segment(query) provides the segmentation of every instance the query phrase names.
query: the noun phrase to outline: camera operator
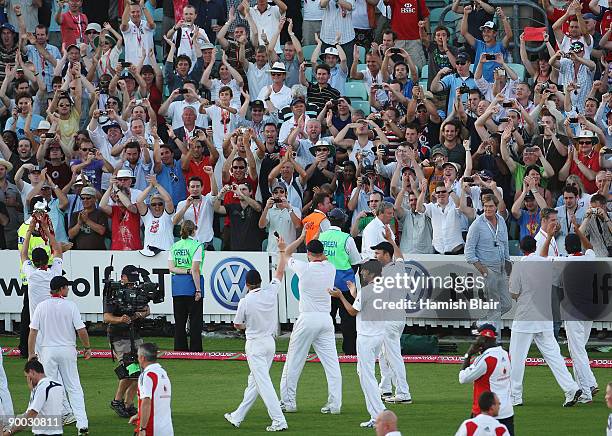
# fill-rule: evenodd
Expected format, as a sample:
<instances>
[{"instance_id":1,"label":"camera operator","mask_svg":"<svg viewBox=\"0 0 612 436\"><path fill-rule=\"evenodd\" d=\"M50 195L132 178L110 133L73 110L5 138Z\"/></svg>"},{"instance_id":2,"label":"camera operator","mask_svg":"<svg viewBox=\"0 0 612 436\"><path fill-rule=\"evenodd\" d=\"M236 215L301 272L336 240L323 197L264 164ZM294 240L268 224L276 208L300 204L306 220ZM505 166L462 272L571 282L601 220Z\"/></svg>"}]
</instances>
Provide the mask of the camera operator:
<instances>
[{"instance_id":1,"label":"camera operator","mask_svg":"<svg viewBox=\"0 0 612 436\"><path fill-rule=\"evenodd\" d=\"M105 293L104 298L104 322L108 324L107 332L115 358L121 363L125 363L123 359L125 355L136 353L137 349L143 342L139 334L142 320L150 314L150 309L147 304L132 315L124 314L119 306L110 301L109 294ZM110 404L111 408L121 417L128 418L138 413L133 403L137 388L137 379L126 378L119 381L115 397ZM134 265L126 265L123 269L121 275L121 284L127 287L139 280L139 271ZM130 338L130 326L133 322L134 344Z\"/></svg>"},{"instance_id":2,"label":"camera operator","mask_svg":"<svg viewBox=\"0 0 612 436\"><path fill-rule=\"evenodd\" d=\"M593 246L593 249L598 257L607 257L612 255L612 222L610 215L607 211L607 198L600 194L594 194L590 200L590 207L587 211L579 230L586 235Z\"/></svg>"}]
</instances>

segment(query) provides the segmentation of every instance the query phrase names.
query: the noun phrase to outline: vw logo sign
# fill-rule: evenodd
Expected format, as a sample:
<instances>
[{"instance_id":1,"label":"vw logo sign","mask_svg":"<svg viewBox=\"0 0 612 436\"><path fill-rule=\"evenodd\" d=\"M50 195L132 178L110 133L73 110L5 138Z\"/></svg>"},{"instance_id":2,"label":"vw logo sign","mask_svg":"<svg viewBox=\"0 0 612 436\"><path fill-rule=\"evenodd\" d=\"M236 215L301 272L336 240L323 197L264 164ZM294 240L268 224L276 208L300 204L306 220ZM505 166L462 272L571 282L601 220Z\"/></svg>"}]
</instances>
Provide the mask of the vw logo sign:
<instances>
[{"instance_id":1,"label":"vw logo sign","mask_svg":"<svg viewBox=\"0 0 612 436\"><path fill-rule=\"evenodd\" d=\"M421 300L426 300L432 297L432 288L431 283L424 279L430 276L428 270L422 265L415 261L411 260L409 261L405 261L405 272L408 277L414 277L417 283L421 285L415 289L413 293L409 292L407 293L405 298L410 301L417 302ZM420 308L418 306L413 309L406 308L405 311L409 313L419 312ZM418 277L423 277L419 281Z\"/></svg>"},{"instance_id":2,"label":"vw logo sign","mask_svg":"<svg viewBox=\"0 0 612 436\"><path fill-rule=\"evenodd\" d=\"M233 310L237 309L239 301L244 295L246 291L245 283L246 279L246 273L250 270L255 268L251 263L242 258L236 257L230 257L218 263L212 271L210 283L212 294L217 302L226 309Z\"/></svg>"}]
</instances>

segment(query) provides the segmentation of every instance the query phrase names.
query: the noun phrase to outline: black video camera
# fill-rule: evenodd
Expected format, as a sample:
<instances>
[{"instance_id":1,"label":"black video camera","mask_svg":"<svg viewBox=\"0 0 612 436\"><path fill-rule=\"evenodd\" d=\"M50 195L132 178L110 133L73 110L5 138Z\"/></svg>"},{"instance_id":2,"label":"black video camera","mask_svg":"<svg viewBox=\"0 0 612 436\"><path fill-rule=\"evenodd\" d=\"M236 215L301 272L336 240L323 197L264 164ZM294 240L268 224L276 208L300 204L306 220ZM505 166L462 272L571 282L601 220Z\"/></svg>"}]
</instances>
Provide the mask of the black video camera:
<instances>
[{"instance_id":1,"label":"black video camera","mask_svg":"<svg viewBox=\"0 0 612 436\"><path fill-rule=\"evenodd\" d=\"M159 288L159 284L151 282L148 271L142 268L136 268L141 278L142 276L142 281L129 282L124 284L120 281L114 281L109 278L113 270L112 266L105 267L104 280L104 295L108 302L116 307L120 315L125 315L132 316L137 312L143 309L151 302L157 304L164 301L164 292Z\"/></svg>"}]
</instances>

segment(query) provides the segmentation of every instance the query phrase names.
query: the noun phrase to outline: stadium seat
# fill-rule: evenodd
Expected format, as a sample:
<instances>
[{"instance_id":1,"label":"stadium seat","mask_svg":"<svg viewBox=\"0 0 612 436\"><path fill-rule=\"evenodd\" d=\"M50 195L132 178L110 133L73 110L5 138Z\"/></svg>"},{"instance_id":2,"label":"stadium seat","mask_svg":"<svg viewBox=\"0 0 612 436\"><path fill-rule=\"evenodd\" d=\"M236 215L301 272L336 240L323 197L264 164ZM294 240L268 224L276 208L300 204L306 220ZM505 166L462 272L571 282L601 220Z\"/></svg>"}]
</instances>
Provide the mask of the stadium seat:
<instances>
[{"instance_id":1,"label":"stadium seat","mask_svg":"<svg viewBox=\"0 0 612 436\"><path fill-rule=\"evenodd\" d=\"M266 252L268 243L268 239L264 239L262 242L262 252Z\"/></svg>"},{"instance_id":2,"label":"stadium seat","mask_svg":"<svg viewBox=\"0 0 612 436\"><path fill-rule=\"evenodd\" d=\"M369 101L360 100L356 99L352 99L354 100L351 100L351 106L356 110L362 110L367 117L371 112L371 109Z\"/></svg>"},{"instance_id":3,"label":"stadium seat","mask_svg":"<svg viewBox=\"0 0 612 436\"><path fill-rule=\"evenodd\" d=\"M519 241L517 240L510 240L508 241L509 245L509 255L512 256L522 256L522 253L519 246Z\"/></svg>"},{"instance_id":4,"label":"stadium seat","mask_svg":"<svg viewBox=\"0 0 612 436\"><path fill-rule=\"evenodd\" d=\"M310 61L312 54L316 47L316 45L307 45L302 47L303 54L304 58L306 61Z\"/></svg>"},{"instance_id":5,"label":"stadium seat","mask_svg":"<svg viewBox=\"0 0 612 436\"><path fill-rule=\"evenodd\" d=\"M363 63L359 63L357 66L357 71L360 72L366 70L367 70L367 64Z\"/></svg>"},{"instance_id":6,"label":"stadium seat","mask_svg":"<svg viewBox=\"0 0 612 436\"><path fill-rule=\"evenodd\" d=\"M305 76L308 82L312 82L313 80L313 71L312 67L309 67L305 69Z\"/></svg>"},{"instance_id":7,"label":"stadium seat","mask_svg":"<svg viewBox=\"0 0 612 436\"><path fill-rule=\"evenodd\" d=\"M359 57L360 63L365 63L366 50L364 47L360 46L359 47Z\"/></svg>"},{"instance_id":8,"label":"stadium seat","mask_svg":"<svg viewBox=\"0 0 612 436\"><path fill-rule=\"evenodd\" d=\"M221 239L217 237L213 237L212 243L215 250L216 251L221 251L222 245L222 241Z\"/></svg>"},{"instance_id":9,"label":"stadium seat","mask_svg":"<svg viewBox=\"0 0 612 436\"><path fill-rule=\"evenodd\" d=\"M345 90L344 95L351 98L355 98L368 101L368 92L365 85L362 81L356 81L354 82L347 82L345 85Z\"/></svg>"},{"instance_id":10,"label":"stadium seat","mask_svg":"<svg viewBox=\"0 0 612 436\"><path fill-rule=\"evenodd\" d=\"M508 65L517 73L519 82L520 81L524 81L526 76L526 69L524 65L515 63L509 63Z\"/></svg>"},{"instance_id":11,"label":"stadium seat","mask_svg":"<svg viewBox=\"0 0 612 436\"><path fill-rule=\"evenodd\" d=\"M421 74L420 78L423 79L427 80L428 78L428 64L426 64L422 67Z\"/></svg>"}]
</instances>

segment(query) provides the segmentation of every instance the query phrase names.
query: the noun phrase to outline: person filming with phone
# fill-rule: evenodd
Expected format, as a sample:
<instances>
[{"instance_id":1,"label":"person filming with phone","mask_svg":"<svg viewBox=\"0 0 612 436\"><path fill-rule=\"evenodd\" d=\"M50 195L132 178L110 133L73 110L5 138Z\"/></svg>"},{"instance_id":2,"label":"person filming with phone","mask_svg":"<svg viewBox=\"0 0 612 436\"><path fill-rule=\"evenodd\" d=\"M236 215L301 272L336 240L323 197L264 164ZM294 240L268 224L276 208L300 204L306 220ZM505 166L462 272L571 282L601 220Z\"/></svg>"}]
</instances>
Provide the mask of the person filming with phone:
<instances>
[{"instance_id":1,"label":"person filming with phone","mask_svg":"<svg viewBox=\"0 0 612 436\"><path fill-rule=\"evenodd\" d=\"M202 187L203 183L200 177L194 176L189 179L188 186L188 190L189 196L177 204L176 213L173 218L173 225L178 225L184 220L189 220L195 223L196 227L196 232L194 238L205 246L205 250L209 251L214 250L212 242L213 236L213 219L214 215L213 202L219 192L212 168L207 168L207 174L210 180L211 186L211 192L202 197Z\"/></svg>"}]
</instances>

